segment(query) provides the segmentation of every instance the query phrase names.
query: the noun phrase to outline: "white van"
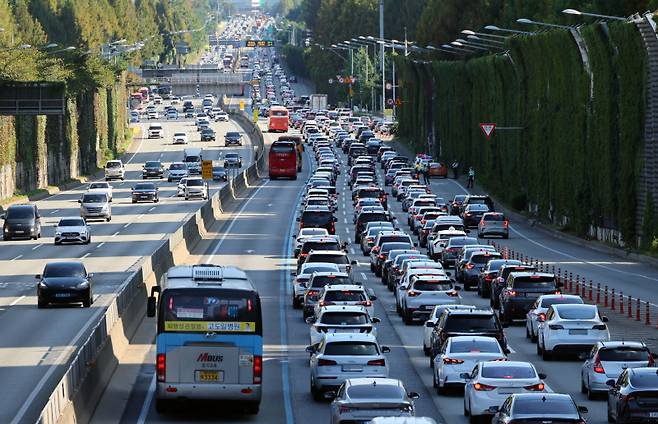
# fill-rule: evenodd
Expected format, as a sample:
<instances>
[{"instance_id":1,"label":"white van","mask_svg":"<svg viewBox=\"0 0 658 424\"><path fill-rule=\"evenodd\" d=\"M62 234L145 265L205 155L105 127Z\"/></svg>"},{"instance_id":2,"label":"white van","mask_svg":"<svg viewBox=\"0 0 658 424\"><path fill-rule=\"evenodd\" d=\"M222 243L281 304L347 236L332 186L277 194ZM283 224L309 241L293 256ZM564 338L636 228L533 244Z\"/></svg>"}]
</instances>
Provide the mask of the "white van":
<instances>
[{"instance_id":1,"label":"white van","mask_svg":"<svg viewBox=\"0 0 658 424\"><path fill-rule=\"evenodd\" d=\"M125 176L125 167L121 160L111 160L106 163L105 168L105 180L108 181L112 179L119 179L124 180Z\"/></svg>"},{"instance_id":2,"label":"white van","mask_svg":"<svg viewBox=\"0 0 658 424\"><path fill-rule=\"evenodd\" d=\"M203 158L203 152L201 148L186 148L184 151L184 157L183 161L186 165L188 170L189 175L201 175L201 165Z\"/></svg>"}]
</instances>

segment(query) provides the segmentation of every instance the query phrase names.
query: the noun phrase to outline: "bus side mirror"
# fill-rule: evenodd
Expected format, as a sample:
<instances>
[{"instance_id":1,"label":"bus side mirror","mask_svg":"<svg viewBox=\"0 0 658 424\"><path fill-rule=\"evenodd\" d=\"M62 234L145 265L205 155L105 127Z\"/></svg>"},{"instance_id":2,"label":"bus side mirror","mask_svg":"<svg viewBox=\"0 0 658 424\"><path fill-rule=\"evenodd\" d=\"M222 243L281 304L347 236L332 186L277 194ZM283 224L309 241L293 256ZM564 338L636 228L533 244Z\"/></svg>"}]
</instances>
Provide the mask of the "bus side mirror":
<instances>
[{"instance_id":1,"label":"bus side mirror","mask_svg":"<svg viewBox=\"0 0 658 424\"><path fill-rule=\"evenodd\" d=\"M147 317L155 317L156 313L156 297L152 295L148 298L147 303Z\"/></svg>"}]
</instances>

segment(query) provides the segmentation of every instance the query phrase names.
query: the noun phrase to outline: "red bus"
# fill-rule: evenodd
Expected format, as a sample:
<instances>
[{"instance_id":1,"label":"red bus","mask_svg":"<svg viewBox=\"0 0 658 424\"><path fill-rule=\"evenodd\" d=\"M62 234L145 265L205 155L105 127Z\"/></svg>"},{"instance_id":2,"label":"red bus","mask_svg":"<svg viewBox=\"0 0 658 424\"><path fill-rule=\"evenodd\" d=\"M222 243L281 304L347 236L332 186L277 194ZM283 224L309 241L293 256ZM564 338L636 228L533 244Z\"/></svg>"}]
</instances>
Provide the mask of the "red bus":
<instances>
[{"instance_id":1,"label":"red bus","mask_svg":"<svg viewBox=\"0 0 658 424\"><path fill-rule=\"evenodd\" d=\"M301 136L295 135L283 135L278 138L278 141L291 141L295 143L297 152L297 172L302 172L302 157L304 149L304 145L303 145Z\"/></svg>"},{"instance_id":2,"label":"red bus","mask_svg":"<svg viewBox=\"0 0 658 424\"><path fill-rule=\"evenodd\" d=\"M269 155L269 179L284 178L290 178L294 180L297 178L297 149L294 141L275 141L270 148Z\"/></svg>"},{"instance_id":3,"label":"red bus","mask_svg":"<svg viewBox=\"0 0 658 424\"><path fill-rule=\"evenodd\" d=\"M289 113L286 107L280 106L271 106L269 113L268 132L288 132L289 117Z\"/></svg>"}]
</instances>

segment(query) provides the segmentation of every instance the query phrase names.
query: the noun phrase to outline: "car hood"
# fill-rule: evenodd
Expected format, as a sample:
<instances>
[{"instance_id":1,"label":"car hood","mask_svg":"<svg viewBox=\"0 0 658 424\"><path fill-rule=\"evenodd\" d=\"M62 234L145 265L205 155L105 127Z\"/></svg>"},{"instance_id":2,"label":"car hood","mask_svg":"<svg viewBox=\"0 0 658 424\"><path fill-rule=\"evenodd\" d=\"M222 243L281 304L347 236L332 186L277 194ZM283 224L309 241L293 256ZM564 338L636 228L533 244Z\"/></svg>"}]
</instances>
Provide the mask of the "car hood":
<instances>
[{"instance_id":1,"label":"car hood","mask_svg":"<svg viewBox=\"0 0 658 424\"><path fill-rule=\"evenodd\" d=\"M80 277L52 277L48 278L44 278L40 281L50 288L57 288L74 287L83 282L86 281L86 278Z\"/></svg>"},{"instance_id":2,"label":"car hood","mask_svg":"<svg viewBox=\"0 0 658 424\"><path fill-rule=\"evenodd\" d=\"M135 193L146 194L154 193L157 191L153 189L136 189L131 192Z\"/></svg>"}]
</instances>

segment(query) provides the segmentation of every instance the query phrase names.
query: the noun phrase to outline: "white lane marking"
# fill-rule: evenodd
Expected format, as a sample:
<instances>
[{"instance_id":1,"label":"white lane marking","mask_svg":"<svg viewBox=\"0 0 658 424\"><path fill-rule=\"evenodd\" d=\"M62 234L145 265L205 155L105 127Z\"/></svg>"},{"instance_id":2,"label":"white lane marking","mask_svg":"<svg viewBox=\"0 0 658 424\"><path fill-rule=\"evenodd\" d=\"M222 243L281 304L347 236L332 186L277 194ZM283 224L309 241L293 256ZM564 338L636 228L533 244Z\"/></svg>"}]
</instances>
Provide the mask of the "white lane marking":
<instances>
[{"instance_id":1,"label":"white lane marking","mask_svg":"<svg viewBox=\"0 0 658 424\"><path fill-rule=\"evenodd\" d=\"M54 210L50 212L51 215L56 213L60 210L58 209Z\"/></svg>"},{"instance_id":2,"label":"white lane marking","mask_svg":"<svg viewBox=\"0 0 658 424\"><path fill-rule=\"evenodd\" d=\"M350 249L349 249L351 254L355 254L356 253L354 249L355 248L350 247Z\"/></svg>"},{"instance_id":3,"label":"white lane marking","mask_svg":"<svg viewBox=\"0 0 658 424\"><path fill-rule=\"evenodd\" d=\"M345 224L349 223L347 222L347 218L343 218L345 219L343 220Z\"/></svg>"},{"instance_id":4,"label":"white lane marking","mask_svg":"<svg viewBox=\"0 0 658 424\"><path fill-rule=\"evenodd\" d=\"M152 207L148 210L149 212L154 210L156 207L154 206Z\"/></svg>"},{"instance_id":5,"label":"white lane marking","mask_svg":"<svg viewBox=\"0 0 658 424\"><path fill-rule=\"evenodd\" d=\"M15 305L25 298L26 296L24 295L22 296L21 296L16 299L9 304L10 307Z\"/></svg>"},{"instance_id":6,"label":"white lane marking","mask_svg":"<svg viewBox=\"0 0 658 424\"><path fill-rule=\"evenodd\" d=\"M348 237L347 240L348 244L352 244L352 241L350 237Z\"/></svg>"},{"instance_id":7,"label":"white lane marking","mask_svg":"<svg viewBox=\"0 0 658 424\"><path fill-rule=\"evenodd\" d=\"M367 275L363 272L360 273L362 274L360 274L363 279L366 280L368 279Z\"/></svg>"},{"instance_id":8,"label":"white lane marking","mask_svg":"<svg viewBox=\"0 0 658 424\"><path fill-rule=\"evenodd\" d=\"M33 247L31 250L33 250L33 251L43 246L43 243L39 244Z\"/></svg>"},{"instance_id":9,"label":"white lane marking","mask_svg":"<svg viewBox=\"0 0 658 424\"><path fill-rule=\"evenodd\" d=\"M143 218L144 216L144 214L142 214L138 216L137 219L138 220Z\"/></svg>"},{"instance_id":10,"label":"white lane marking","mask_svg":"<svg viewBox=\"0 0 658 424\"><path fill-rule=\"evenodd\" d=\"M118 231L114 233L111 237L115 237L120 233Z\"/></svg>"},{"instance_id":11,"label":"white lane marking","mask_svg":"<svg viewBox=\"0 0 658 424\"><path fill-rule=\"evenodd\" d=\"M90 256L90 253L87 253L85 254L80 258L83 259L87 257Z\"/></svg>"},{"instance_id":12,"label":"white lane marking","mask_svg":"<svg viewBox=\"0 0 658 424\"><path fill-rule=\"evenodd\" d=\"M349 233L349 228L345 228L345 232L348 233Z\"/></svg>"},{"instance_id":13,"label":"white lane marking","mask_svg":"<svg viewBox=\"0 0 658 424\"><path fill-rule=\"evenodd\" d=\"M13 261L14 261L19 259L23 257L22 253L21 255L19 255L15 257L12 259L10 260Z\"/></svg>"},{"instance_id":14,"label":"white lane marking","mask_svg":"<svg viewBox=\"0 0 658 424\"><path fill-rule=\"evenodd\" d=\"M105 242L100 243L99 246L98 244L96 248L101 248L104 244L105 246Z\"/></svg>"},{"instance_id":15,"label":"white lane marking","mask_svg":"<svg viewBox=\"0 0 658 424\"><path fill-rule=\"evenodd\" d=\"M131 222L130 222L126 224L122 227L125 228L126 228L131 225Z\"/></svg>"},{"instance_id":16,"label":"white lane marking","mask_svg":"<svg viewBox=\"0 0 658 424\"><path fill-rule=\"evenodd\" d=\"M626 270L620 270L600 264L595 261L588 261L573 255L568 254L545 245L530 238L513 226L510 226L511 231L529 242L556 254L590 265L621 274L634 276L653 281L658 281L658 278L650 277L643 274L633 273ZM454 184L461 188L466 194L470 194L460 183L454 180L449 180Z\"/></svg>"},{"instance_id":17,"label":"white lane marking","mask_svg":"<svg viewBox=\"0 0 658 424\"><path fill-rule=\"evenodd\" d=\"M152 393L154 393L156 385L156 374L154 373L148 388L147 396L142 406L137 422L137 424L145 424L146 420L153 398Z\"/></svg>"}]
</instances>

